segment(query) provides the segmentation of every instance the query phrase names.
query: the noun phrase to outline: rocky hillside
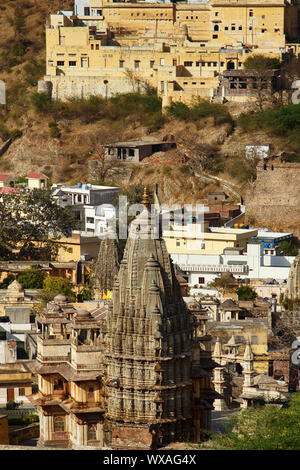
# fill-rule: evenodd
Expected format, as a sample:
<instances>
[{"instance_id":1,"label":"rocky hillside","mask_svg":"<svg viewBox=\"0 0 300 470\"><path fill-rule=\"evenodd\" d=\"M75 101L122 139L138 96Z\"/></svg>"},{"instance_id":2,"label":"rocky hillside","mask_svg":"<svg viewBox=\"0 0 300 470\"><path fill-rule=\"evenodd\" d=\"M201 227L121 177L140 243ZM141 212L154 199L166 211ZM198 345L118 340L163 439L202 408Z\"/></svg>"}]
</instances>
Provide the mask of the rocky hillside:
<instances>
[{"instance_id":1,"label":"rocky hillside","mask_svg":"<svg viewBox=\"0 0 300 470\"><path fill-rule=\"evenodd\" d=\"M124 104L125 113L118 114L112 104L108 114L100 109L111 105L103 102L78 104L79 108L68 106L53 107L48 103L45 109L33 104L32 97L37 91L37 81L44 75L45 57L45 23L50 12L72 8L73 1L46 0L42 2L35 0L0 0L0 78L7 83L7 106L0 107L0 145L12 138L11 146L0 158L0 172L9 172L21 177L30 171L43 171L54 182L74 183L79 180L88 180L88 159L101 158L103 143L154 137L172 139L176 142L177 148L164 154L157 154L139 165L131 166L123 179L116 181L122 186L145 184L152 186L158 182L164 202L186 203L205 200L207 192L221 188L222 184L201 178L201 174L215 175L231 184L243 194L249 181L255 177L255 162L248 162L244 156L245 144L271 144L274 155L286 149L286 142L278 137L270 137L264 131L242 132L235 124L236 117L246 108L225 104L224 109L234 118L219 122L209 116L196 120L183 120L171 115L163 115L154 101L152 111L144 118L142 107L138 113L129 101ZM105 183L112 183L111 178L107 177ZM230 199L237 200L234 195L229 193Z\"/></svg>"}]
</instances>

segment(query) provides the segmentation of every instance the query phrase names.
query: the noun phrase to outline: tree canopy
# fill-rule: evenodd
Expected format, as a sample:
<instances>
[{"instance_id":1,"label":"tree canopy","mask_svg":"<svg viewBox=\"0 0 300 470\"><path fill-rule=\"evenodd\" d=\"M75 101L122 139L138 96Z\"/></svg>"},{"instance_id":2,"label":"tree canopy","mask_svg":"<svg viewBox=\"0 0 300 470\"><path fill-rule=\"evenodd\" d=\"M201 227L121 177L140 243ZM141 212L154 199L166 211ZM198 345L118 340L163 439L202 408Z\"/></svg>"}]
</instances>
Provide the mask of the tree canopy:
<instances>
[{"instance_id":1,"label":"tree canopy","mask_svg":"<svg viewBox=\"0 0 300 470\"><path fill-rule=\"evenodd\" d=\"M46 276L45 272L37 269L27 269L20 273L17 277L18 282L22 285L24 289L42 289L43 285L43 282Z\"/></svg>"},{"instance_id":2,"label":"tree canopy","mask_svg":"<svg viewBox=\"0 0 300 470\"><path fill-rule=\"evenodd\" d=\"M242 411L231 418L229 423L228 430L224 434L216 433L212 435L212 441L217 449L238 450L300 450L300 444L299 423L300 401L300 393L295 393L287 406L279 407L273 404L268 404L262 407L250 408Z\"/></svg>"},{"instance_id":3,"label":"tree canopy","mask_svg":"<svg viewBox=\"0 0 300 470\"><path fill-rule=\"evenodd\" d=\"M40 296L42 303L46 303L52 300L56 295L60 294L64 294L69 301L76 301L76 294L73 288L73 284L67 279L57 276L49 276L44 279L43 284L43 288Z\"/></svg>"},{"instance_id":4,"label":"tree canopy","mask_svg":"<svg viewBox=\"0 0 300 470\"><path fill-rule=\"evenodd\" d=\"M22 190L18 193L9 194L5 194L0 202L0 259L35 260L50 260L54 258L57 252L57 244L54 242L64 236L70 235L71 229L77 228L77 222L70 207L63 208L57 205L56 201L52 199L50 190L44 190L34 189L32 190Z\"/></svg>"},{"instance_id":5,"label":"tree canopy","mask_svg":"<svg viewBox=\"0 0 300 470\"><path fill-rule=\"evenodd\" d=\"M243 300L247 301L250 300L254 300L257 296L256 292L249 286L247 285L243 285L239 287L237 291L238 297L239 300Z\"/></svg>"},{"instance_id":6,"label":"tree canopy","mask_svg":"<svg viewBox=\"0 0 300 470\"><path fill-rule=\"evenodd\" d=\"M245 60L243 65L245 70L254 70L263 72L267 70L278 69L280 68L281 64L280 60L276 58L272 57L269 57L263 54L256 54L250 56Z\"/></svg>"}]
</instances>

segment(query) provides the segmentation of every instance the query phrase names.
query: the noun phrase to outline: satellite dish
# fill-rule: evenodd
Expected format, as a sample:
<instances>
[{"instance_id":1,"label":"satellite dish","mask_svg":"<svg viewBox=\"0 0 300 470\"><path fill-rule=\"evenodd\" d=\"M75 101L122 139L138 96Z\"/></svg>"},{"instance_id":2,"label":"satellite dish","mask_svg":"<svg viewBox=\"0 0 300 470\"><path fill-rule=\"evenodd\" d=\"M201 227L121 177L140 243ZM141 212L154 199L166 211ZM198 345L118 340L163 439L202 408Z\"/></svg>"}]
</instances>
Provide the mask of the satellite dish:
<instances>
[{"instance_id":1,"label":"satellite dish","mask_svg":"<svg viewBox=\"0 0 300 470\"><path fill-rule=\"evenodd\" d=\"M292 364L299 366L300 364L300 350L298 349L292 354L291 359Z\"/></svg>"},{"instance_id":2,"label":"satellite dish","mask_svg":"<svg viewBox=\"0 0 300 470\"><path fill-rule=\"evenodd\" d=\"M294 340L291 346L291 349L294 349L292 350L300 348L300 342L297 338L296 340Z\"/></svg>"}]
</instances>

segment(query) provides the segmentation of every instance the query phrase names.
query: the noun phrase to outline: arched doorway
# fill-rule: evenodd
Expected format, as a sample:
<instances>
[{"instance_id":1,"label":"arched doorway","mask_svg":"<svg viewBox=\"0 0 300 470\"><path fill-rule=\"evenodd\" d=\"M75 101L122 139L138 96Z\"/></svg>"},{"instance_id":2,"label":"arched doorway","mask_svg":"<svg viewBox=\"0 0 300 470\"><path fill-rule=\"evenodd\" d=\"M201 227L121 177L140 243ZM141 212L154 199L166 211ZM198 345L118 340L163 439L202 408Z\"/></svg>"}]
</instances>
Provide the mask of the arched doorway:
<instances>
[{"instance_id":1,"label":"arched doorway","mask_svg":"<svg viewBox=\"0 0 300 470\"><path fill-rule=\"evenodd\" d=\"M227 64L227 70L233 70L235 69L235 65L233 61L228 61Z\"/></svg>"}]
</instances>

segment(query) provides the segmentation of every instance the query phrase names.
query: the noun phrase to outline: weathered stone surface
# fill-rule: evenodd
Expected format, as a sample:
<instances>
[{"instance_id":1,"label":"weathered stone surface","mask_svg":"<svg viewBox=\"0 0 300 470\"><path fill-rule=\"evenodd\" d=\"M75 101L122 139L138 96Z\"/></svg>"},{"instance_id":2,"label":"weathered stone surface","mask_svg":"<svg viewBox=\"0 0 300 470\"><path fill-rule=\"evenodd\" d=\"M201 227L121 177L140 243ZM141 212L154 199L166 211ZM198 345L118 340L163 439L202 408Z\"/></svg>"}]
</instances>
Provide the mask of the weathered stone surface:
<instances>
[{"instance_id":1,"label":"weathered stone surface","mask_svg":"<svg viewBox=\"0 0 300 470\"><path fill-rule=\"evenodd\" d=\"M276 230L285 232L292 231L295 236L300 236L300 164L279 162L268 162L266 163L260 163L257 167L257 178L245 196L246 216L247 220L257 226L267 226L271 230Z\"/></svg>"},{"instance_id":2,"label":"weathered stone surface","mask_svg":"<svg viewBox=\"0 0 300 470\"><path fill-rule=\"evenodd\" d=\"M289 277L287 283L286 295L288 298L295 299L300 299L300 254L298 254L294 261L292 266L290 270Z\"/></svg>"},{"instance_id":3,"label":"weathered stone surface","mask_svg":"<svg viewBox=\"0 0 300 470\"><path fill-rule=\"evenodd\" d=\"M107 292L107 290L112 290L115 278L117 276L119 269L121 257L121 252L119 244L117 239L107 237L102 239L100 245L99 252L95 268L94 282L93 285L96 296Z\"/></svg>"},{"instance_id":4,"label":"weathered stone surface","mask_svg":"<svg viewBox=\"0 0 300 470\"><path fill-rule=\"evenodd\" d=\"M108 310L107 323L107 332L104 339L105 345L105 366L107 405L106 418L112 427L112 440L118 435L125 446L127 441L137 440L151 447L157 447L175 440L189 440L192 429L192 376L191 371L192 337L194 317L185 305L164 240L150 238L149 212L146 208L135 221L131 228L119 274L114 286L112 302Z\"/></svg>"}]
</instances>

